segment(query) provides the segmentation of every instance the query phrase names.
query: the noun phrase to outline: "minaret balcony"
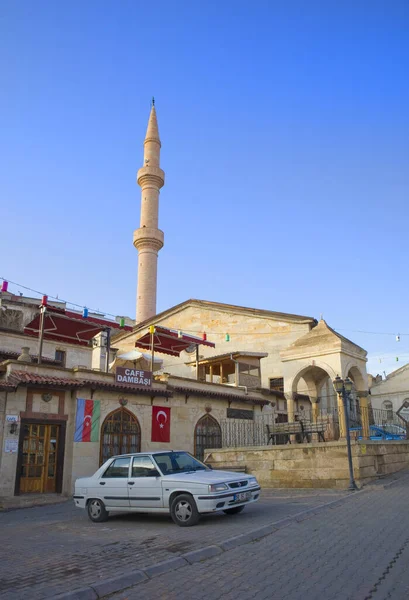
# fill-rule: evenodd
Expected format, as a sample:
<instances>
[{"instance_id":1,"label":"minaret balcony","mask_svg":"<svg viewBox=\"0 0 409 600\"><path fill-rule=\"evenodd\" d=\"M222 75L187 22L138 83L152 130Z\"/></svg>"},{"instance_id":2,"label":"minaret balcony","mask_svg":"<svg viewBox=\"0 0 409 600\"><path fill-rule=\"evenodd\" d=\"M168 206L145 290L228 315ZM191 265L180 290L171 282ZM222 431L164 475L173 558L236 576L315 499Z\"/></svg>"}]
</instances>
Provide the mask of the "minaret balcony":
<instances>
[{"instance_id":1,"label":"minaret balcony","mask_svg":"<svg viewBox=\"0 0 409 600\"><path fill-rule=\"evenodd\" d=\"M143 249L149 248L153 250L159 251L163 247L164 243L164 232L158 229L145 227L142 227L134 231L133 240L133 244L138 250Z\"/></svg>"},{"instance_id":2,"label":"minaret balcony","mask_svg":"<svg viewBox=\"0 0 409 600\"><path fill-rule=\"evenodd\" d=\"M147 185L154 185L158 188L163 187L165 180L165 174L163 170L158 167L150 166L144 166L138 170L137 175L137 184L143 188Z\"/></svg>"}]
</instances>

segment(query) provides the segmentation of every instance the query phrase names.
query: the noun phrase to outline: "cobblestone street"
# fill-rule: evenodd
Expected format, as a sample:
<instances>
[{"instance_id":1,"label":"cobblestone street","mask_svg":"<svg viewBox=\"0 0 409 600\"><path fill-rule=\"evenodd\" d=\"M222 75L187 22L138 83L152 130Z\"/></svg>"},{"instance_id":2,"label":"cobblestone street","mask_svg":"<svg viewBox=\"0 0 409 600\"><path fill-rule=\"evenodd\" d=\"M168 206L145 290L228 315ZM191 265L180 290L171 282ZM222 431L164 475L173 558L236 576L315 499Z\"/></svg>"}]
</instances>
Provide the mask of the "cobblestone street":
<instances>
[{"instance_id":1,"label":"cobblestone street","mask_svg":"<svg viewBox=\"0 0 409 600\"><path fill-rule=\"evenodd\" d=\"M166 516L161 515L123 514L115 516L105 523L93 525L84 512L74 507L72 501L62 504L23 509L0 513L0 596L2 600L51 598L57 594L159 562L202 547L220 542L225 539L344 496L345 492L311 491L264 490L260 502L248 507L242 514L228 517L224 513L203 518L197 527L189 528L179 528Z\"/></svg>"},{"instance_id":2,"label":"cobblestone street","mask_svg":"<svg viewBox=\"0 0 409 600\"><path fill-rule=\"evenodd\" d=\"M110 600L189 600L193 598L211 600L275 600L403 600L409 598L409 520L407 506L409 478L405 477L388 488L378 487L358 494L347 502L279 530L259 541L242 546L200 563L183 567L177 571L156 577L123 592L110 596Z\"/></svg>"}]
</instances>

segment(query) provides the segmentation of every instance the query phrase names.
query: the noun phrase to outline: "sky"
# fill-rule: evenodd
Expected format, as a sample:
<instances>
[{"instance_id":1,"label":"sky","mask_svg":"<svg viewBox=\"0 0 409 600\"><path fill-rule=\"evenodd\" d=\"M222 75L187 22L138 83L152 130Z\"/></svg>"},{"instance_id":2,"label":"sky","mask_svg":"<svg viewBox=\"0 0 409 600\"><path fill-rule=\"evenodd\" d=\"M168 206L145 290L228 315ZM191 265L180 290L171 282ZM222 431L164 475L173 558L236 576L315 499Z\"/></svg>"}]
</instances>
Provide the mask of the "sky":
<instances>
[{"instance_id":1,"label":"sky","mask_svg":"<svg viewBox=\"0 0 409 600\"><path fill-rule=\"evenodd\" d=\"M3 0L0 9L0 179L1 199L0 276L20 285L10 285L11 291L28 293L23 286L110 314L135 316L137 253L132 244L133 230L139 227L140 194L135 172L142 166L143 146L151 99L155 97L162 146L161 165L166 174L165 187L161 190L159 224L166 242L158 257L158 312L192 297L321 318L369 352L368 372L388 372L409 361L408 278L406 268L408 252L409 148L409 5L407 0L309 0L221 0L217 1L63 0Z\"/></svg>"}]
</instances>

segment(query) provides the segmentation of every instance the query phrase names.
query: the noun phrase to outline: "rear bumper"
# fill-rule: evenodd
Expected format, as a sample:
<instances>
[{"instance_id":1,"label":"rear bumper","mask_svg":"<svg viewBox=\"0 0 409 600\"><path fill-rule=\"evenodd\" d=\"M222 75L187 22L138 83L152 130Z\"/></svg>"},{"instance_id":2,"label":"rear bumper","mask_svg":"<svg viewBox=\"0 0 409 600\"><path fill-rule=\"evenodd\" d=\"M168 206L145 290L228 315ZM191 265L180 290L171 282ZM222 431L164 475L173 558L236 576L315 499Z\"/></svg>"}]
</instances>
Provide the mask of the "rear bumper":
<instances>
[{"instance_id":1,"label":"rear bumper","mask_svg":"<svg viewBox=\"0 0 409 600\"><path fill-rule=\"evenodd\" d=\"M206 513L224 510L238 506L249 504L256 502L259 498L261 488L259 486L246 490L240 490L240 492L222 492L218 494L214 494L194 496L199 513ZM237 493L242 493L245 492L250 492L250 499L243 501L235 501L235 497Z\"/></svg>"}]
</instances>

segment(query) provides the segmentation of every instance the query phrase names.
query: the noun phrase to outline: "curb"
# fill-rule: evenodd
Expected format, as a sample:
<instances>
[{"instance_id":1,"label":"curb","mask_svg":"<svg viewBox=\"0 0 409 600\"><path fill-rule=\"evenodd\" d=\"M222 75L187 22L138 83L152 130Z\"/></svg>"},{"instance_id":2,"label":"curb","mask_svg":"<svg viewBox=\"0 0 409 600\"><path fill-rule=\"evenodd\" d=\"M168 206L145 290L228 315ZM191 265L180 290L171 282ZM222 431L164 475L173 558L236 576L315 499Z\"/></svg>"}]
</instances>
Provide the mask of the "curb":
<instances>
[{"instance_id":1,"label":"curb","mask_svg":"<svg viewBox=\"0 0 409 600\"><path fill-rule=\"evenodd\" d=\"M383 479L385 479L389 475L384 476L380 476L376 482L371 483L364 486L364 489L370 491L382 489L388 489L395 486L400 484L402 482L406 482L409 478L409 474L407 469L403 469L400 473L393 474L394 478L390 481L383 483Z\"/></svg>"},{"instance_id":2,"label":"curb","mask_svg":"<svg viewBox=\"0 0 409 600\"><path fill-rule=\"evenodd\" d=\"M28 501L24 503L15 503L0 499L0 512L9 512L18 510L23 509L35 508L49 506L55 506L69 501L72 499L68 496L62 496L54 499L49 498L45 501L38 500L32 501Z\"/></svg>"},{"instance_id":3,"label":"curb","mask_svg":"<svg viewBox=\"0 0 409 600\"><path fill-rule=\"evenodd\" d=\"M333 509L362 493L367 490L361 489L346 496L309 509L272 523L255 529L249 532L227 539L216 544L199 549L168 560L96 583L77 590L72 591L53 597L53 600L99 600L109 595L126 589L140 583L148 581L154 577L190 565L209 559L240 546L260 540L283 528L310 518L328 509Z\"/></svg>"}]
</instances>

